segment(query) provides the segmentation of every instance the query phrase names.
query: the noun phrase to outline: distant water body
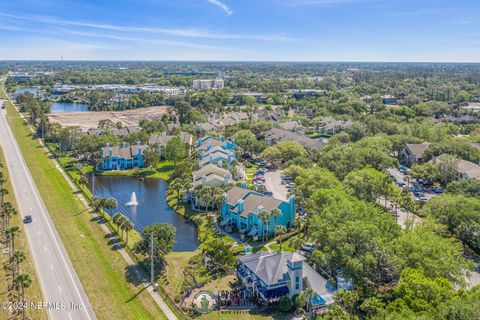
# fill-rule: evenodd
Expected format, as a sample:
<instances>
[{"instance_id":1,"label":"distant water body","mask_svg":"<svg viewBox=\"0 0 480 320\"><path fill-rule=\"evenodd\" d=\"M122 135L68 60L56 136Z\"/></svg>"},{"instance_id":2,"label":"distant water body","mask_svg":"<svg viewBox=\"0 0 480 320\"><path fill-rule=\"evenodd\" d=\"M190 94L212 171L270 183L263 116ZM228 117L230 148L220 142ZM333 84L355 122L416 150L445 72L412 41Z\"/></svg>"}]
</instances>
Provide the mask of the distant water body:
<instances>
[{"instance_id":1,"label":"distant water body","mask_svg":"<svg viewBox=\"0 0 480 320\"><path fill-rule=\"evenodd\" d=\"M79 103L72 103L56 102L51 104L50 109L51 113L60 113L79 112L84 112L88 111L88 105Z\"/></svg>"}]
</instances>

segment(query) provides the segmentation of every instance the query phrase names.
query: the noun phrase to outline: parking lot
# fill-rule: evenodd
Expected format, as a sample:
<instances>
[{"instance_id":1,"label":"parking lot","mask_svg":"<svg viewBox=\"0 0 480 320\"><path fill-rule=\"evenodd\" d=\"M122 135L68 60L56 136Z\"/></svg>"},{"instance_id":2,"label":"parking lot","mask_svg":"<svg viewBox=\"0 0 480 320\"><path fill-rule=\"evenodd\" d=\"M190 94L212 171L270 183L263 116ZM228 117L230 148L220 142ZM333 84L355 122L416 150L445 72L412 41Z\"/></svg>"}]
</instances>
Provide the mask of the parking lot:
<instances>
[{"instance_id":1,"label":"parking lot","mask_svg":"<svg viewBox=\"0 0 480 320\"><path fill-rule=\"evenodd\" d=\"M282 184L281 174L281 170L273 170L265 173L264 178L265 176L265 184L264 184L267 190L273 193L273 197L283 200L287 200L287 196L288 192L286 186L287 185Z\"/></svg>"},{"instance_id":2,"label":"parking lot","mask_svg":"<svg viewBox=\"0 0 480 320\"><path fill-rule=\"evenodd\" d=\"M421 183L414 178L409 176L402 172L397 168L388 168L388 173L394 181L396 185L402 188L409 188L413 191L412 194L412 198L417 201L424 202L428 201L434 197L437 196L443 192L443 189L440 188L442 192L437 193L433 192L431 186L426 186Z\"/></svg>"}]
</instances>

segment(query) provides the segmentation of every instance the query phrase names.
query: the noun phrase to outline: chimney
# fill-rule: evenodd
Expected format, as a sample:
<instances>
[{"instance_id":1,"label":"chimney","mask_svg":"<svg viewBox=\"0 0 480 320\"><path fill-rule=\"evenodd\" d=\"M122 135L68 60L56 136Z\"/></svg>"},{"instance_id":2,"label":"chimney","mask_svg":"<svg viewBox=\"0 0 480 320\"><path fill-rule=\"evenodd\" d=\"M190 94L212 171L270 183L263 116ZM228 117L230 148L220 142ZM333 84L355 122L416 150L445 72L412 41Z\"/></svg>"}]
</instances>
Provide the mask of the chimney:
<instances>
[{"instance_id":1,"label":"chimney","mask_svg":"<svg viewBox=\"0 0 480 320\"><path fill-rule=\"evenodd\" d=\"M240 213L244 210L244 203L243 199L239 199L237 202L237 212Z\"/></svg>"},{"instance_id":2,"label":"chimney","mask_svg":"<svg viewBox=\"0 0 480 320\"><path fill-rule=\"evenodd\" d=\"M207 145L207 150L210 150L212 145L210 141Z\"/></svg>"},{"instance_id":3,"label":"chimney","mask_svg":"<svg viewBox=\"0 0 480 320\"><path fill-rule=\"evenodd\" d=\"M291 213L291 218L292 224L295 218L296 211L295 196L293 195L291 195L289 199L288 199L290 207Z\"/></svg>"},{"instance_id":4,"label":"chimney","mask_svg":"<svg viewBox=\"0 0 480 320\"><path fill-rule=\"evenodd\" d=\"M225 175L224 176L224 184L226 187L229 183L229 179L231 177L227 174Z\"/></svg>"},{"instance_id":5,"label":"chimney","mask_svg":"<svg viewBox=\"0 0 480 320\"><path fill-rule=\"evenodd\" d=\"M201 184L203 187L206 183L206 178L207 180L206 175L203 175L201 179Z\"/></svg>"},{"instance_id":6,"label":"chimney","mask_svg":"<svg viewBox=\"0 0 480 320\"><path fill-rule=\"evenodd\" d=\"M191 175L193 176L192 182L195 182L196 180L196 175L195 174Z\"/></svg>"},{"instance_id":7,"label":"chimney","mask_svg":"<svg viewBox=\"0 0 480 320\"><path fill-rule=\"evenodd\" d=\"M122 142L122 148L126 148L126 142Z\"/></svg>"}]
</instances>

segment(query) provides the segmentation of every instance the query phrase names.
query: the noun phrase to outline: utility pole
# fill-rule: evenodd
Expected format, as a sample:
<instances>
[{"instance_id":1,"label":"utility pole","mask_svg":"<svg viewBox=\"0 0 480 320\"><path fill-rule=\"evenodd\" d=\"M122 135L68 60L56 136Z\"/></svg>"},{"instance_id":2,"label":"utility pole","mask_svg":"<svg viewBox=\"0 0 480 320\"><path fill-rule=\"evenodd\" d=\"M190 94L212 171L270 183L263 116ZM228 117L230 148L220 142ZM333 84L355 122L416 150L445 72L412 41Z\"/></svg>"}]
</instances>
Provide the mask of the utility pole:
<instances>
[{"instance_id":1,"label":"utility pole","mask_svg":"<svg viewBox=\"0 0 480 320\"><path fill-rule=\"evenodd\" d=\"M94 196L95 190L95 171L93 171L92 174L92 195L91 202L93 203L91 203L93 207Z\"/></svg>"},{"instance_id":2,"label":"utility pole","mask_svg":"<svg viewBox=\"0 0 480 320\"><path fill-rule=\"evenodd\" d=\"M154 234L152 230L151 236L150 247L151 265L151 281L150 281L153 286L154 282L154 262L153 251L154 253L153 247L154 243L153 240Z\"/></svg>"}]
</instances>

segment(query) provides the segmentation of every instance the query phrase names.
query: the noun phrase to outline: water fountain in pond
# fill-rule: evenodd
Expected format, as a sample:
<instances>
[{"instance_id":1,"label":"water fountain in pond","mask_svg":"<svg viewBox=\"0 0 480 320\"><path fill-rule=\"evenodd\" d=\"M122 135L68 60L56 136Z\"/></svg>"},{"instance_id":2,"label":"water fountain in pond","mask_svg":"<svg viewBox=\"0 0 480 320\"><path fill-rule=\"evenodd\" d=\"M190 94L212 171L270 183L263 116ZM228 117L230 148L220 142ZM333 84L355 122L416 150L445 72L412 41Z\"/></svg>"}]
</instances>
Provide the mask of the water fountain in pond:
<instances>
[{"instance_id":1,"label":"water fountain in pond","mask_svg":"<svg viewBox=\"0 0 480 320\"><path fill-rule=\"evenodd\" d=\"M130 207L134 207L138 205L138 203L135 192L132 192L131 196L130 201L125 204L125 205Z\"/></svg>"}]
</instances>

